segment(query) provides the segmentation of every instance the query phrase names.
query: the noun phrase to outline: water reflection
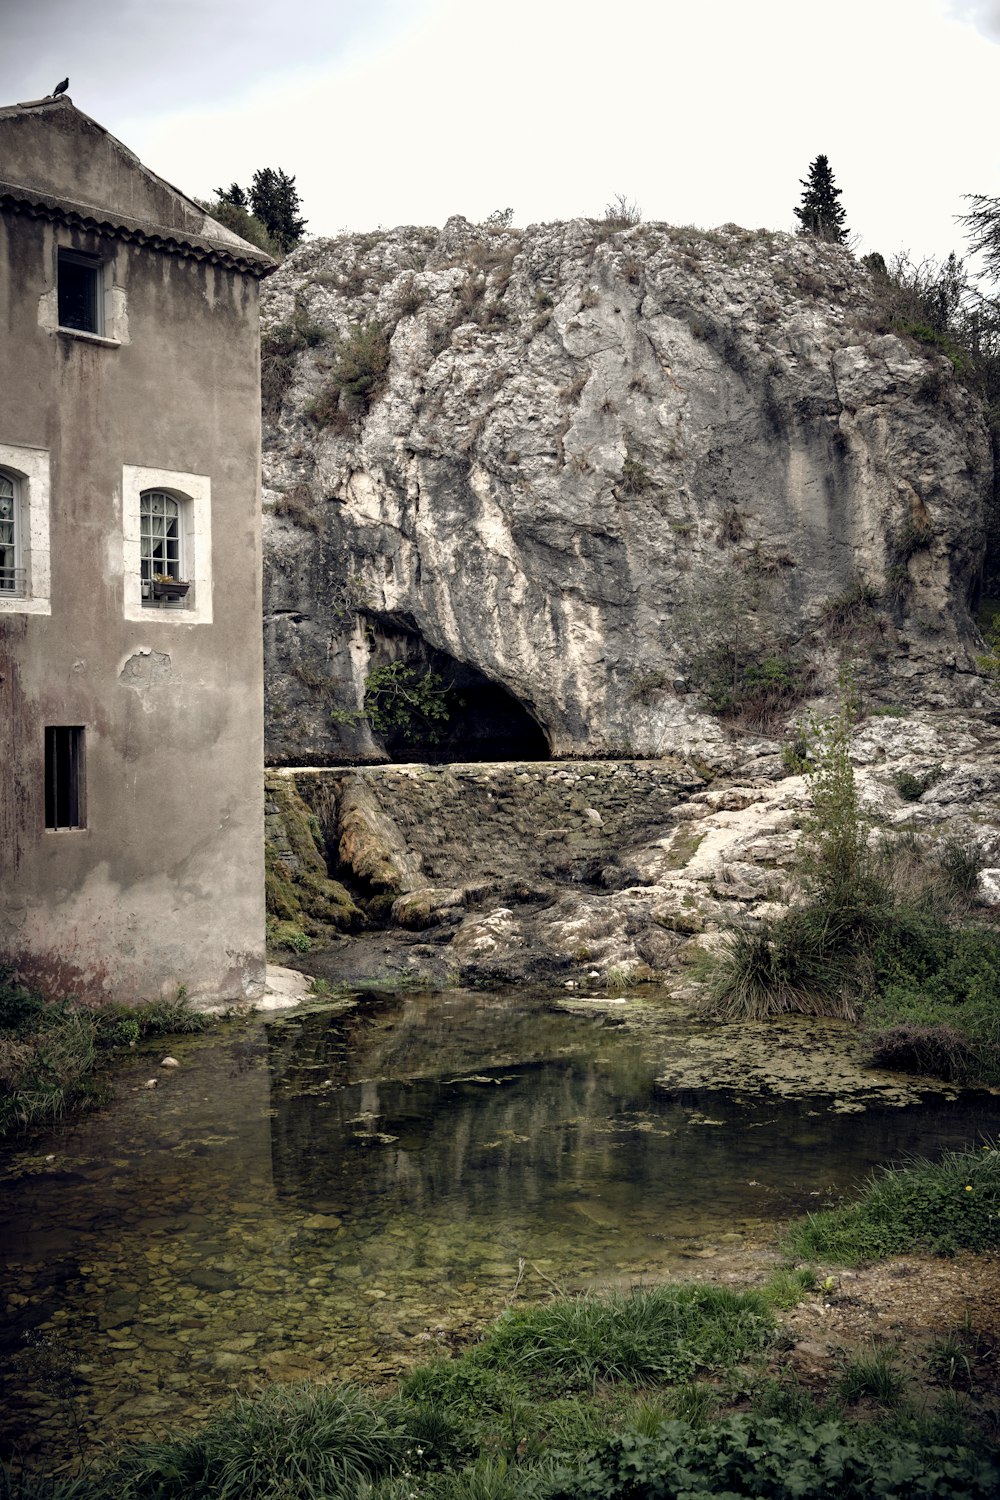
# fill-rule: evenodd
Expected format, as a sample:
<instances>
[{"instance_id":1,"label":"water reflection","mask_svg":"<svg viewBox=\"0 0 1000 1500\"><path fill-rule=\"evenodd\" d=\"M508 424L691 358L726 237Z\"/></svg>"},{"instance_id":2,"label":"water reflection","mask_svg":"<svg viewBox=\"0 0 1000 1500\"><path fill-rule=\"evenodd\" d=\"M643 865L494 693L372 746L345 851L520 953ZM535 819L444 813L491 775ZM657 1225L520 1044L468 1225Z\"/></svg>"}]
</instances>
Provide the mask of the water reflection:
<instances>
[{"instance_id":1,"label":"water reflection","mask_svg":"<svg viewBox=\"0 0 1000 1500\"><path fill-rule=\"evenodd\" d=\"M187 1420L233 1388L269 1379L340 1376L371 1379L426 1355L439 1333L497 1313L512 1291L521 1259L529 1263L528 1291L683 1272L684 1255L760 1236L775 1219L813 1206L883 1161L997 1132L998 1110L993 1096L940 1097L905 1109L870 1101L862 1113L838 1113L832 1098L717 1088L719 1033L711 1088L662 1084L682 1050L706 1040L683 1016L636 1033L596 1015L566 1015L544 996L454 994L369 999L345 1015L320 1011L236 1028L174 1047L183 1065L146 1090L158 1056L137 1058L115 1107L32 1146L33 1173L8 1177L0 1235L8 1307L0 1359L6 1379L3 1439L55 1456L69 1452L77 1420L86 1439L143 1433ZM831 1032L823 1047L848 1047Z\"/></svg>"}]
</instances>

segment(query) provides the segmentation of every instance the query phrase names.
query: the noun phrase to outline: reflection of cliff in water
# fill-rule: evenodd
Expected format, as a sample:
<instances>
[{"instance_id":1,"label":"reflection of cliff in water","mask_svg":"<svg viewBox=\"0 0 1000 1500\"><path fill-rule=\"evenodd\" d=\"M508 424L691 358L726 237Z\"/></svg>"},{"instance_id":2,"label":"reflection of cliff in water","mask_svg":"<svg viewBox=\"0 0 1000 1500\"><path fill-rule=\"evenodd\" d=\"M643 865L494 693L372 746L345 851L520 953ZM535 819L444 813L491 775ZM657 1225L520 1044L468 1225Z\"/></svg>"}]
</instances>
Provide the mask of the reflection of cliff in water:
<instances>
[{"instance_id":1,"label":"reflection of cliff in water","mask_svg":"<svg viewBox=\"0 0 1000 1500\"><path fill-rule=\"evenodd\" d=\"M763 1213L807 1207L831 1191L847 1189L879 1162L960 1144L995 1126L996 1100L971 1096L957 1102L937 1098L906 1109L870 1105L861 1113L836 1113L827 1099L738 1098L719 1090L666 1093L656 1085L657 1059L629 1033L558 1012L521 997L452 994L445 996L380 999L343 1018L314 1013L271 1028L273 1178L278 1196L352 1215L414 1210L467 1217L536 1211L545 1216L602 1204L610 1220L655 1212L674 1233L688 1215L739 1216L759 1194Z\"/></svg>"}]
</instances>

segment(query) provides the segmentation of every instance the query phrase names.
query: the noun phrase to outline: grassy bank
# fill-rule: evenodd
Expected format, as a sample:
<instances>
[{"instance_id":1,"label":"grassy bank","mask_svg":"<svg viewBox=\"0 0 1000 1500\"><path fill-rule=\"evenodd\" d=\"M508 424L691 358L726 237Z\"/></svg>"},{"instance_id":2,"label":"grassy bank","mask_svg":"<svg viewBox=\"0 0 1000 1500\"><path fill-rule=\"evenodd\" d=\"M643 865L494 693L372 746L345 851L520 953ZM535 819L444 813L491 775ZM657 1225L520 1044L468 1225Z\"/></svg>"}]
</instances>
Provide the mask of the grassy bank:
<instances>
[{"instance_id":1,"label":"grassy bank","mask_svg":"<svg viewBox=\"0 0 1000 1500\"><path fill-rule=\"evenodd\" d=\"M61 1482L7 1478L2 1500L377 1500L693 1500L765 1496L772 1500L886 1500L896 1496L985 1500L1000 1491L995 1375L992 1406L976 1399L980 1335L968 1326L915 1352L924 1380L913 1390L888 1346L833 1360L822 1389L800 1387L788 1365L780 1314L805 1296L823 1295L814 1268L787 1264L756 1290L677 1284L510 1309L464 1354L418 1369L386 1398L337 1386L273 1387L259 1397L240 1397L196 1433L128 1448L75 1481ZM929 1234L956 1247L991 1248L1000 1242L1000 1153L980 1148L877 1175L850 1207L810 1218L791 1234L795 1254L828 1262L926 1246Z\"/></svg>"},{"instance_id":2,"label":"grassy bank","mask_svg":"<svg viewBox=\"0 0 1000 1500\"><path fill-rule=\"evenodd\" d=\"M87 1009L73 1001L51 1001L18 983L9 971L0 969L0 1137L32 1125L48 1123L70 1111L106 1101L109 1090L107 1068L115 1054L128 1050L144 1037L202 1031L209 1022L189 1009L183 998L134 1008L118 1005Z\"/></svg>"},{"instance_id":3,"label":"grassy bank","mask_svg":"<svg viewBox=\"0 0 1000 1500\"><path fill-rule=\"evenodd\" d=\"M916 1250L947 1256L961 1250L988 1251L1000 1248L1000 1153L993 1144L958 1152L947 1152L938 1162L916 1161L902 1168L879 1171L871 1177L857 1202L810 1216L794 1225L788 1236L787 1247L795 1256L854 1265Z\"/></svg>"}]
</instances>

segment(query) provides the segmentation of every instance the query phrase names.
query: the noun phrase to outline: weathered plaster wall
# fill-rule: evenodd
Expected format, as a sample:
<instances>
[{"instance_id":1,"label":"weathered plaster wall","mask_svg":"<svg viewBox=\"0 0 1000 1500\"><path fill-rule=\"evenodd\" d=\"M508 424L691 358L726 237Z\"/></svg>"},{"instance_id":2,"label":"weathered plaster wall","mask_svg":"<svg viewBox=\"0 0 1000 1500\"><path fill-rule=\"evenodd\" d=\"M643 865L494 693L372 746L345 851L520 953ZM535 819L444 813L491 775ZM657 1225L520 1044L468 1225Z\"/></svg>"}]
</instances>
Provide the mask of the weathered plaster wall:
<instances>
[{"instance_id":1,"label":"weathered plaster wall","mask_svg":"<svg viewBox=\"0 0 1000 1500\"><path fill-rule=\"evenodd\" d=\"M260 638L259 425L256 281L237 272L16 213L0 217L0 313L7 369L18 373L0 385L0 442L34 447L49 455L51 475L51 615L0 613L0 952L54 992L139 1000L172 994L183 984L194 998L238 1000L256 992L263 979L262 707ZM126 620L122 468L127 465L205 476L211 492L213 608L208 615L149 610ZM53 331L40 313L55 284L57 245L113 259L113 277L127 306L127 343ZM45 725L85 726L87 826L80 830L46 831L43 782ZM96 178L86 190L120 195L122 183ZM34 163L7 160L27 180ZM71 175L71 151L54 179Z\"/></svg>"},{"instance_id":2,"label":"weathered plaster wall","mask_svg":"<svg viewBox=\"0 0 1000 1500\"><path fill-rule=\"evenodd\" d=\"M715 758L725 737L702 709L697 654L741 612L767 653L802 662L825 689L849 656L867 691L886 702L973 703L982 698L970 606L979 586L993 460L982 412L943 356L880 328L866 274L845 250L811 240L728 227L709 233L651 223L615 233L589 220L497 232L453 218L441 231L410 228L308 243L265 286L264 323L302 330L288 386L265 431L265 611L269 754L279 762L380 757L382 745L338 712L359 707L369 667L399 651L400 638L474 668L526 706L557 755L653 755L676 748ZM353 328L374 322L391 341L385 385L362 414L339 407L324 426L309 417ZM854 639L833 638L828 603L866 583L879 601Z\"/></svg>"}]
</instances>

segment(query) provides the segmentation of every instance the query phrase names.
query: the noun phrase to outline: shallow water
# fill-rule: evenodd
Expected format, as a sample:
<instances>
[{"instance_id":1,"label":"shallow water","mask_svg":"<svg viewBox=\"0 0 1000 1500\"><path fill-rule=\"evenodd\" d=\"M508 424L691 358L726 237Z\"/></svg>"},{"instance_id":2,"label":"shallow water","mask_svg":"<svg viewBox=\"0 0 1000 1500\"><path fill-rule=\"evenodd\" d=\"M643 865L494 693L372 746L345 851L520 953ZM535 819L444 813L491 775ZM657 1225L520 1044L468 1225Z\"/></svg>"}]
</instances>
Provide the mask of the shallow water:
<instances>
[{"instance_id":1,"label":"shallow water","mask_svg":"<svg viewBox=\"0 0 1000 1500\"><path fill-rule=\"evenodd\" d=\"M7 1154L0 1244L8 1312L0 1352L4 1383L2 1448L58 1461L98 1439L145 1435L189 1422L234 1388L251 1389L268 1379L386 1377L441 1348L518 1297L680 1273L715 1252L765 1240L778 1220L828 1201L879 1163L997 1134L1000 1100L939 1088L920 1097L911 1080L860 1070L850 1027L790 1020L767 1028L705 1028L663 1002L577 1001L571 1014L549 996L446 994L369 997L345 1013L320 1010L242 1024L170 1046L182 1067L159 1069L163 1047L129 1063L114 1107Z\"/></svg>"}]
</instances>

